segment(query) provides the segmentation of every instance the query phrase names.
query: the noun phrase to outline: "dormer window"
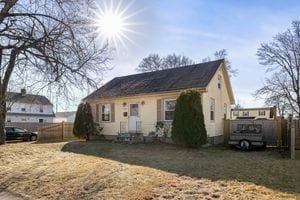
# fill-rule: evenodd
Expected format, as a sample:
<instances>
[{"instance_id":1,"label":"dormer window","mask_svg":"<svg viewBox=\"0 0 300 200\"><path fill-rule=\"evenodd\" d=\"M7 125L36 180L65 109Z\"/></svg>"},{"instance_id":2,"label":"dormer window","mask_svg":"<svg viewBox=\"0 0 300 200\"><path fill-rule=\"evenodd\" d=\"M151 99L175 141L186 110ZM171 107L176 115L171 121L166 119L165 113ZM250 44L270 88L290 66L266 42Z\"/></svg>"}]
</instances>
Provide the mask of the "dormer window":
<instances>
[{"instance_id":1,"label":"dormer window","mask_svg":"<svg viewBox=\"0 0 300 200\"><path fill-rule=\"evenodd\" d=\"M26 111L26 108L21 108L21 111L24 112Z\"/></svg>"},{"instance_id":2,"label":"dormer window","mask_svg":"<svg viewBox=\"0 0 300 200\"><path fill-rule=\"evenodd\" d=\"M40 112L43 113L43 106L40 106Z\"/></svg>"}]
</instances>

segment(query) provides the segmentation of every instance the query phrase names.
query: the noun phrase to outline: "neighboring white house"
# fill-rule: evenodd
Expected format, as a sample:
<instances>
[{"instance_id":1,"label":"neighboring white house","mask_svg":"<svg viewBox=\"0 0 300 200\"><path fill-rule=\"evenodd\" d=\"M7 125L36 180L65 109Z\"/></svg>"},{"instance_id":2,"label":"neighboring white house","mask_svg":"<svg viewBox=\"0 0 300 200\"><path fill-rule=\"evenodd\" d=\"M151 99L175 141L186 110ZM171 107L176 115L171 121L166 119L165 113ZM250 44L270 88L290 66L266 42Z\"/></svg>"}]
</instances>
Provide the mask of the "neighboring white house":
<instances>
[{"instance_id":1,"label":"neighboring white house","mask_svg":"<svg viewBox=\"0 0 300 200\"><path fill-rule=\"evenodd\" d=\"M52 123L54 117L53 106L49 99L44 96L39 95L27 94L25 89L22 89L20 93L12 92L8 92L7 95L7 109L6 122L12 122L33 123Z\"/></svg>"},{"instance_id":2,"label":"neighboring white house","mask_svg":"<svg viewBox=\"0 0 300 200\"><path fill-rule=\"evenodd\" d=\"M276 107L262 107L260 108L244 108L232 109L231 112L231 118L232 120L245 119L276 119Z\"/></svg>"},{"instance_id":3,"label":"neighboring white house","mask_svg":"<svg viewBox=\"0 0 300 200\"><path fill-rule=\"evenodd\" d=\"M115 78L85 98L84 100L90 103L92 109L95 122L99 123L103 128L102 134L108 139L116 137L118 133L131 132L138 132L142 133L146 136L153 131L155 131L157 122L162 122L166 124L172 124L176 101L181 92L187 89L197 89L201 94L206 129L210 139L213 143L217 143L223 139L224 133L224 124L223 119L230 119L230 109L234 102L234 97L226 66L223 60L218 60L209 62L176 68L138 74Z\"/></svg>"},{"instance_id":4,"label":"neighboring white house","mask_svg":"<svg viewBox=\"0 0 300 200\"><path fill-rule=\"evenodd\" d=\"M59 112L55 113L55 117L53 121L53 122L57 123L64 122L71 122L73 123L75 121L76 111L73 111L69 112Z\"/></svg>"}]
</instances>

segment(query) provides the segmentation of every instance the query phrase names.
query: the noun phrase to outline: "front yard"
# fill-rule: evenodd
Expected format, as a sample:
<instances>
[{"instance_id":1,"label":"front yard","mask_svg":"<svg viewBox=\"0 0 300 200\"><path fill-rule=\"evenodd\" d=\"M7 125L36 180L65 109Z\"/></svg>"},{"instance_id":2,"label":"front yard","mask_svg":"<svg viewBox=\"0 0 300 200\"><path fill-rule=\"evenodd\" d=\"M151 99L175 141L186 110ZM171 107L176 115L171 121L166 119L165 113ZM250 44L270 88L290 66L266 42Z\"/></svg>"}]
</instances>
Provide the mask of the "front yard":
<instances>
[{"instance_id":1,"label":"front yard","mask_svg":"<svg viewBox=\"0 0 300 200\"><path fill-rule=\"evenodd\" d=\"M105 142L88 142L78 141L69 143L36 144L32 143L17 143L0 146L0 190L19 195L26 199L158 199L234 199L293 199L300 198L300 161L293 161L282 157L278 152L270 150L264 151L241 152L223 147L212 147L198 150L186 149L169 145L155 144L145 144L128 145Z\"/></svg>"}]
</instances>

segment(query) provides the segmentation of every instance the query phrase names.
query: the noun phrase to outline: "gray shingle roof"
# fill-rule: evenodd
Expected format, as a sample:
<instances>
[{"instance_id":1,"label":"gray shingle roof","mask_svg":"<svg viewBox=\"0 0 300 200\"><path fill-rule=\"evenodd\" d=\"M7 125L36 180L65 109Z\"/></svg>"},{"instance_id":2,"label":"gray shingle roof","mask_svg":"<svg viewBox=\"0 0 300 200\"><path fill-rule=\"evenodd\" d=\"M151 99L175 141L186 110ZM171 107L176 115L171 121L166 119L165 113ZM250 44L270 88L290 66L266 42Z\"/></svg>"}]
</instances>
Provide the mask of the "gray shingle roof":
<instances>
[{"instance_id":1,"label":"gray shingle roof","mask_svg":"<svg viewBox=\"0 0 300 200\"><path fill-rule=\"evenodd\" d=\"M15 103L15 102L20 103L34 104L45 105L52 105L52 104L49 99L44 96L39 95L27 94L24 96L21 95L21 93L12 92L8 92L7 95L7 101Z\"/></svg>"},{"instance_id":2,"label":"gray shingle roof","mask_svg":"<svg viewBox=\"0 0 300 200\"><path fill-rule=\"evenodd\" d=\"M116 77L86 97L84 100L88 100L102 98L117 97L158 92L174 91L176 90L192 88L202 88L207 86L219 67L223 60L224 59L212 61L193 65L175 68L143 73L120 77Z\"/></svg>"}]
</instances>

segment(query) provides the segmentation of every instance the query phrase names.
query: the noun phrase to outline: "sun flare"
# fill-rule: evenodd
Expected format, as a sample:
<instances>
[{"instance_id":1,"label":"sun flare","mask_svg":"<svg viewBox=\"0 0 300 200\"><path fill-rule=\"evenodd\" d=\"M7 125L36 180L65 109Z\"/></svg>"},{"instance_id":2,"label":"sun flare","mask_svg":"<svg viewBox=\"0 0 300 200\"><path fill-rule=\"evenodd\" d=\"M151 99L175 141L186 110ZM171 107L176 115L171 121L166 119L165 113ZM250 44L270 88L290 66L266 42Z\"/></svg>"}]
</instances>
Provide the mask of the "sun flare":
<instances>
[{"instance_id":1,"label":"sun flare","mask_svg":"<svg viewBox=\"0 0 300 200\"><path fill-rule=\"evenodd\" d=\"M119 37L122 33L123 35L124 27L124 19L119 14L111 12L106 12L101 15L97 21L98 25L97 23L99 29L103 36L107 39L111 39L117 37Z\"/></svg>"},{"instance_id":2,"label":"sun flare","mask_svg":"<svg viewBox=\"0 0 300 200\"><path fill-rule=\"evenodd\" d=\"M109 5L103 0L103 5L97 5L97 8L95 12L94 26L96 26L96 31L99 37L103 42L107 42L111 45L118 49L120 45L126 48L126 42L134 43L132 39L131 39L129 35L134 34L139 34L137 31L133 30L133 26L135 26L139 23L133 23L131 19L141 11L129 13L129 9L132 5L133 2L131 2L125 6L122 5L122 1L120 1L115 5L113 0L111 0Z\"/></svg>"}]
</instances>

